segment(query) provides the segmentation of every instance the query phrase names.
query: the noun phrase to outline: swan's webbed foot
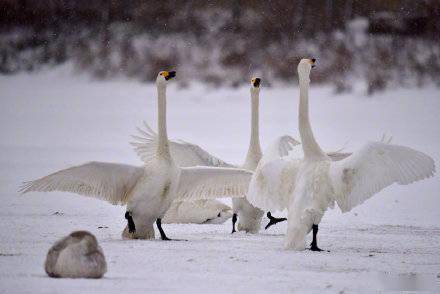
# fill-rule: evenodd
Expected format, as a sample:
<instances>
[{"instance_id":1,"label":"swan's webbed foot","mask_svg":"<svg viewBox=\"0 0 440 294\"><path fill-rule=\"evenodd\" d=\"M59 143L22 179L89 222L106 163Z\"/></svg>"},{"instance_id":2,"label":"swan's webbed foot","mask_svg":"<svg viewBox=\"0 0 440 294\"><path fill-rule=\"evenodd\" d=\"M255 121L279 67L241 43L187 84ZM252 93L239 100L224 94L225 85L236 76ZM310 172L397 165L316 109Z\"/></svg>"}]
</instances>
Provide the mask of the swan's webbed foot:
<instances>
[{"instance_id":1,"label":"swan's webbed foot","mask_svg":"<svg viewBox=\"0 0 440 294\"><path fill-rule=\"evenodd\" d=\"M288 219L286 218L277 218L272 216L271 213L272 212L267 212L267 216L269 219L269 223L265 226L265 230L266 230L271 226L276 224L280 222L286 221Z\"/></svg>"},{"instance_id":2,"label":"swan's webbed foot","mask_svg":"<svg viewBox=\"0 0 440 294\"><path fill-rule=\"evenodd\" d=\"M130 211L127 211L125 214L125 218L127 219L128 225L128 229L129 233L135 233L136 231L135 224L134 222Z\"/></svg>"},{"instance_id":3,"label":"swan's webbed foot","mask_svg":"<svg viewBox=\"0 0 440 294\"><path fill-rule=\"evenodd\" d=\"M312 251L316 251L318 252L325 251L321 249L315 244L311 244L310 250Z\"/></svg>"},{"instance_id":4,"label":"swan's webbed foot","mask_svg":"<svg viewBox=\"0 0 440 294\"><path fill-rule=\"evenodd\" d=\"M231 234L235 233L236 231L235 227L237 220L237 215L235 212L232 217L232 230Z\"/></svg>"}]
</instances>

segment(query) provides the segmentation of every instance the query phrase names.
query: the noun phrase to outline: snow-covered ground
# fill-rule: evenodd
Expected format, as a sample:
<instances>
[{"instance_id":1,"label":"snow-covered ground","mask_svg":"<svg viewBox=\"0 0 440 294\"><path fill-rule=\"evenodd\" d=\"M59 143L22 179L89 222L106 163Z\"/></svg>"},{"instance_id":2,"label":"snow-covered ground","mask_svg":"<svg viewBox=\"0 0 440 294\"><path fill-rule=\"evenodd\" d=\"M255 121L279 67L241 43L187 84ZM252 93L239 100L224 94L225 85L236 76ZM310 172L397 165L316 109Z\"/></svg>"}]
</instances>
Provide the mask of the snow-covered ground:
<instances>
[{"instance_id":1,"label":"snow-covered ground","mask_svg":"<svg viewBox=\"0 0 440 294\"><path fill-rule=\"evenodd\" d=\"M93 160L141 164L128 143L135 127L144 120L156 126L156 96L154 86L123 80L96 82L85 76L73 76L67 66L46 72L0 77L0 198L0 293L69 293L224 292L322 292L390 290L401 289L439 291L440 277L440 183L438 176L409 186L391 186L348 214L343 214L337 209L328 212L320 225L319 245L331 252L295 252L282 250L285 223L256 235L230 234L230 222L220 225L165 225L165 230L170 237L185 238L187 242L121 240L120 233L125 225L124 208L97 200L66 193L37 193L20 195L16 192L22 181L36 178L66 167ZM392 90L372 97L365 97L360 86L351 94L334 96L329 88L311 85L311 118L317 139L326 150L336 150L343 146L348 150L356 149L366 141L380 139L383 133L393 136L393 142L422 150L440 162L440 90L434 87ZM169 89L168 113L170 137L195 142L226 161L241 164L247 150L250 112L248 88L218 89L195 85L188 88L178 88L175 83ZM108 260L108 272L102 280L48 279L43 269L45 254L54 241L74 230L88 230L98 237ZM298 89L293 85L267 88L263 87L261 93L261 136L263 148L278 135L289 134L298 137L296 120Z\"/></svg>"}]
</instances>

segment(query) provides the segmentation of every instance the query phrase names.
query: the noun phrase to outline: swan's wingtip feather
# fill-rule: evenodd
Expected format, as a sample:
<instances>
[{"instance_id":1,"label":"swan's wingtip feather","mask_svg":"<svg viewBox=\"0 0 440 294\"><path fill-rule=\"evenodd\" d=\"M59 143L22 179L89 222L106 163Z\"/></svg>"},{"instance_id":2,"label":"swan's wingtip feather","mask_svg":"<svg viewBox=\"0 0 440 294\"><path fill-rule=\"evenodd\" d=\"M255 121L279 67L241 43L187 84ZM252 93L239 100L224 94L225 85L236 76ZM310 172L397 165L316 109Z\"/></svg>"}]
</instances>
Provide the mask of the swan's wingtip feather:
<instances>
[{"instance_id":1,"label":"swan's wingtip feather","mask_svg":"<svg viewBox=\"0 0 440 294\"><path fill-rule=\"evenodd\" d=\"M18 193L20 193L22 195L30 191L28 190L31 186L33 182L31 181L23 181L21 185L20 185L18 189Z\"/></svg>"}]
</instances>

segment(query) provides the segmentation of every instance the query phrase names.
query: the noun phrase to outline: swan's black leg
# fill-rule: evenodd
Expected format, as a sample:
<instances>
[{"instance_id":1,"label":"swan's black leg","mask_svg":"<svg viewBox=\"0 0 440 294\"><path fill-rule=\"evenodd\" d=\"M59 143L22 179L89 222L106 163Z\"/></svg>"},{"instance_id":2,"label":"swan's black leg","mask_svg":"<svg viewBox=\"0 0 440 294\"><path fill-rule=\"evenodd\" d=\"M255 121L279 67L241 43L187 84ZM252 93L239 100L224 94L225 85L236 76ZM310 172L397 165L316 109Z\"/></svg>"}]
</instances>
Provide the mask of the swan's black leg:
<instances>
[{"instance_id":1,"label":"swan's black leg","mask_svg":"<svg viewBox=\"0 0 440 294\"><path fill-rule=\"evenodd\" d=\"M315 251L324 251L318 247L317 244L317 237L318 229L318 225L314 224L312 225L313 233L313 239L312 241L310 250Z\"/></svg>"},{"instance_id":2,"label":"swan's black leg","mask_svg":"<svg viewBox=\"0 0 440 294\"><path fill-rule=\"evenodd\" d=\"M172 240L168 238L165 233L163 229L162 228L161 224L161 220L159 217L156 222L156 224L160 233L162 241L163 240Z\"/></svg>"},{"instance_id":3,"label":"swan's black leg","mask_svg":"<svg viewBox=\"0 0 440 294\"><path fill-rule=\"evenodd\" d=\"M162 240L169 241L186 241L188 240L182 239L171 239L167 237L161 225L161 220L159 217L156 221L156 224L159 230L161 237Z\"/></svg>"},{"instance_id":4,"label":"swan's black leg","mask_svg":"<svg viewBox=\"0 0 440 294\"><path fill-rule=\"evenodd\" d=\"M232 217L232 230L231 234L234 234L232 233L236 232L235 227L235 225L237 221L237 215L235 212Z\"/></svg>"},{"instance_id":5,"label":"swan's black leg","mask_svg":"<svg viewBox=\"0 0 440 294\"><path fill-rule=\"evenodd\" d=\"M132 217L131 212L127 211L125 214L125 218L127 219L128 223L128 227L129 233L136 233L134 232L136 231L135 224Z\"/></svg>"},{"instance_id":6,"label":"swan's black leg","mask_svg":"<svg viewBox=\"0 0 440 294\"><path fill-rule=\"evenodd\" d=\"M269 219L269 223L266 225L265 230L266 230L271 226L277 224L278 222L282 222L287 220L287 218L277 218L272 216L271 213L272 212L267 212L267 216Z\"/></svg>"}]
</instances>

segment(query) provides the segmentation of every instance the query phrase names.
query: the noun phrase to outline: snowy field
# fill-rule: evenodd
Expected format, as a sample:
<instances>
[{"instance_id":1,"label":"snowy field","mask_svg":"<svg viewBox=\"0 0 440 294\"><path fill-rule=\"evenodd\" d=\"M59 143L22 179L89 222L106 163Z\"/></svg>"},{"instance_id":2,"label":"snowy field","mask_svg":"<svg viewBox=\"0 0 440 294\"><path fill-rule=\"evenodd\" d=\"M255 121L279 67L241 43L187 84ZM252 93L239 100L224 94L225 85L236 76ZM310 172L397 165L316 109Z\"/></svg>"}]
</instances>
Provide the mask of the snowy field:
<instances>
[{"instance_id":1,"label":"snowy field","mask_svg":"<svg viewBox=\"0 0 440 294\"><path fill-rule=\"evenodd\" d=\"M37 178L57 170L93 160L141 165L128 142L135 129L144 120L156 127L156 96L154 86L123 80L96 82L85 76L73 76L67 66L37 74L23 74L0 78L0 198L0 293L116 293L179 292L233 293L340 292L390 290L411 290L440 291L440 183L438 176L409 186L391 186L346 215L336 209L328 212L320 225L319 246L331 252L295 252L283 250L283 237L286 227L285 223L254 235L239 233L232 235L230 221L222 225L163 225L169 237L188 238L188 242L121 240L120 233L125 225L124 208L97 200L66 193L36 193L20 195L16 192L22 181ZM333 151L345 146L347 151L356 149L368 140L379 140L383 134L392 135L394 143L406 145L427 153L440 165L440 91L436 88L390 90L372 97L366 97L360 84L352 94L334 96L330 88L314 86L312 72L311 107L312 125L317 139L326 150ZM240 163L244 160L249 139L250 112L248 88L230 89L215 89L196 84L188 88L179 88L175 82L168 91L168 136L197 143L219 157L231 163ZM42 268L46 253L55 240L77 229L88 230L96 235L107 257L108 271L102 280L49 279ZM279 135L288 134L298 138L297 121L298 88L294 85L265 88L263 83L260 107L261 142L264 147Z\"/></svg>"}]
</instances>

